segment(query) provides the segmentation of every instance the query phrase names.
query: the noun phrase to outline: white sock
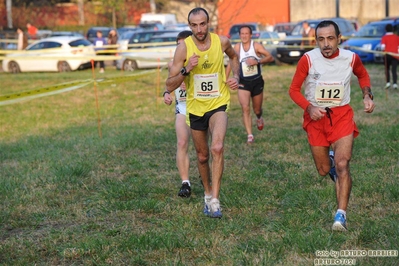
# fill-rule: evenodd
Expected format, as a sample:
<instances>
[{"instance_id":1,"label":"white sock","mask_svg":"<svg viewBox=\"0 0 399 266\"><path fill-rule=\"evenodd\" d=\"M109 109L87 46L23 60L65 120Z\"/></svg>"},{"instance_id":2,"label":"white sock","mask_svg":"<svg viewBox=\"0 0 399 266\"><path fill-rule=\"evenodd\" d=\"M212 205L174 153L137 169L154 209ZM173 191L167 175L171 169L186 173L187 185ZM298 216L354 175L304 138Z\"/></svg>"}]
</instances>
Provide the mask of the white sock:
<instances>
[{"instance_id":1,"label":"white sock","mask_svg":"<svg viewBox=\"0 0 399 266\"><path fill-rule=\"evenodd\" d=\"M188 183L188 184L191 188L191 184L189 180L184 180L183 179L182 184L184 183Z\"/></svg>"},{"instance_id":2,"label":"white sock","mask_svg":"<svg viewBox=\"0 0 399 266\"><path fill-rule=\"evenodd\" d=\"M339 209L338 208L337 213L340 213L344 215L344 216L346 220L346 211L342 210L343 209Z\"/></svg>"},{"instance_id":3,"label":"white sock","mask_svg":"<svg viewBox=\"0 0 399 266\"><path fill-rule=\"evenodd\" d=\"M208 203L211 201L212 197L212 195L205 195L204 198L205 202Z\"/></svg>"}]
</instances>

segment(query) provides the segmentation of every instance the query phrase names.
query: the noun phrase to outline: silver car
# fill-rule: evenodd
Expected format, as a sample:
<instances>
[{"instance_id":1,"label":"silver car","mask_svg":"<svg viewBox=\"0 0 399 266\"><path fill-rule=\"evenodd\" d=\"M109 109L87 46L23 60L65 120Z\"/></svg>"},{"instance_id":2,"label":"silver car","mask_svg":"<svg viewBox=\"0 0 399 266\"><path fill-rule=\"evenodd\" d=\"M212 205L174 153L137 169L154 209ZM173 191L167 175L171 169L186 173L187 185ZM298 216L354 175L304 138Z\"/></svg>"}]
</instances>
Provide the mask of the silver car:
<instances>
[{"instance_id":1,"label":"silver car","mask_svg":"<svg viewBox=\"0 0 399 266\"><path fill-rule=\"evenodd\" d=\"M152 36L147 42L140 44L142 48L137 48L131 49L126 52L120 53L121 59L117 60L116 67L118 69L122 69L125 71L133 71L136 69L144 69L162 67L166 66L169 61L173 58L176 47L176 37L179 32L175 32L165 33L157 35Z\"/></svg>"}]
</instances>

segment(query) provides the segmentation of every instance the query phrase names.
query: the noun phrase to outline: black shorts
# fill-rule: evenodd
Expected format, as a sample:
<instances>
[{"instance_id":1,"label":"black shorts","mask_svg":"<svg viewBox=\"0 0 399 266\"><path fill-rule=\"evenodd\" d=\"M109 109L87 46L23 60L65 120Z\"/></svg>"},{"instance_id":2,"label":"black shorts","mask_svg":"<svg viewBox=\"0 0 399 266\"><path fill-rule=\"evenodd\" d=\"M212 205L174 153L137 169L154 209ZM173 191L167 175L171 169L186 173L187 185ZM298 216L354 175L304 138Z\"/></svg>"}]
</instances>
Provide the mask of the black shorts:
<instances>
[{"instance_id":1,"label":"black shorts","mask_svg":"<svg viewBox=\"0 0 399 266\"><path fill-rule=\"evenodd\" d=\"M251 93L251 97L253 97L262 93L264 88L264 81L262 76L259 77L259 78L249 81L241 79L240 80L240 84L242 84L243 86L242 88L240 85L239 89L248 91Z\"/></svg>"},{"instance_id":2,"label":"black shorts","mask_svg":"<svg viewBox=\"0 0 399 266\"><path fill-rule=\"evenodd\" d=\"M209 127L209 120L211 117L211 116L217 112L225 112L227 108L227 105L223 105L223 106L217 108L213 110L207 112L202 116L197 116L190 113L189 114L190 128L194 130L206 131Z\"/></svg>"}]
</instances>

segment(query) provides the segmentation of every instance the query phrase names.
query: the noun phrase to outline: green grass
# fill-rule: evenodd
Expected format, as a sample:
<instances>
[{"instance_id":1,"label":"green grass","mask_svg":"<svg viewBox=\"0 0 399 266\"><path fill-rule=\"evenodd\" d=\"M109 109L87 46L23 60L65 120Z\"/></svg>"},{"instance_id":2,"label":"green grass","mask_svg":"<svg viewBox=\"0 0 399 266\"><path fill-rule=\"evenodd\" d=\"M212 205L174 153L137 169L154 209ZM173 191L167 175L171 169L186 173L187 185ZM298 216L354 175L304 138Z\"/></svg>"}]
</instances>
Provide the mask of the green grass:
<instances>
[{"instance_id":1,"label":"green grass","mask_svg":"<svg viewBox=\"0 0 399 266\"><path fill-rule=\"evenodd\" d=\"M167 72L163 70L160 76L155 72L134 80L98 85L97 90L101 122L99 128L94 87L89 86L73 91L0 107L0 265L313 265L317 251L366 250L399 250L399 121L398 114L399 91L383 90L383 65L367 65L372 81L377 110L372 114L364 114L358 82L353 78L352 101L356 120L361 134L355 141L351 168L353 187L348 213L348 233L331 232L332 219L336 208L334 187L329 177L319 177L311 157L305 134L301 127L302 110L292 102L287 93L296 66L268 66L263 69L266 84L264 108L266 125L262 132L255 131L255 143L248 147L236 93L233 92L226 143L225 167L220 198L224 217L218 221L202 216L203 194L196 167L194 148L190 146L190 176L193 188L192 198L182 199L176 196L180 183L175 161L174 107L163 105L161 93ZM51 86L60 83L91 78L91 70L69 73L31 73L15 75L0 73L2 95ZM399 257L356 257L356 265L398 265ZM104 78L125 77L125 73L107 69Z\"/></svg>"}]
</instances>

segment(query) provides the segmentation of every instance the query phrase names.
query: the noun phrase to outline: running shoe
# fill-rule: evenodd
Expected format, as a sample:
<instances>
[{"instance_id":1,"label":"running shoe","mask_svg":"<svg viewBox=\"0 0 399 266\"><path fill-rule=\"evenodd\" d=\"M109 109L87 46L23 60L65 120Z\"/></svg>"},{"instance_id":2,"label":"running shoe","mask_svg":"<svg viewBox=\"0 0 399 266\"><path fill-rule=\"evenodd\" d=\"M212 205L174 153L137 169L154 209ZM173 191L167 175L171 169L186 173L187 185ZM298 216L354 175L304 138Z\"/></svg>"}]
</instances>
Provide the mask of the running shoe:
<instances>
[{"instance_id":1,"label":"running shoe","mask_svg":"<svg viewBox=\"0 0 399 266\"><path fill-rule=\"evenodd\" d=\"M178 196L187 198L190 197L191 193L191 189L190 185L186 182L183 182L178 194Z\"/></svg>"},{"instance_id":2,"label":"running shoe","mask_svg":"<svg viewBox=\"0 0 399 266\"><path fill-rule=\"evenodd\" d=\"M262 130L264 127L264 121L262 117L258 119L257 120L257 126L258 130Z\"/></svg>"},{"instance_id":3,"label":"running shoe","mask_svg":"<svg viewBox=\"0 0 399 266\"><path fill-rule=\"evenodd\" d=\"M210 208L210 217L213 218L222 218L222 214L219 200L215 198L213 198L210 202L209 206Z\"/></svg>"},{"instance_id":4,"label":"running shoe","mask_svg":"<svg viewBox=\"0 0 399 266\"><path fill-rule=\"evenodd\" d=\"M393 89L398 89L398 86L395 82L393 85Z\"/></svg>"},{"instance_id":5,"label":"running shoe","mask_svg":"<svg viewBox=\"0 0 399 266\"><path fill-rule=\"evenodd\" d=\"M337 178L336 170L335 166L334 157L334 152L331 150L329 153L330 160L331 166L329 173L329 175L333 182L336 182Z\"/></svg>"},{"instance_id":6,"label":"running shoe","mask_svg":"<svg viewBox=\"0 0 399 266\"><path fill-rule=\"evenodd\" d=\"M346 219L345 215L339 212L337 212L335 216L333 225L332 226L332 230L335 231L347 231L346 223Z\"/></svg>"},{"instance_id":7,"label":"running shoe","mask_svg":"<svg viewBox=\"0 0 399 266\"><path fill-rule=\"evenodd\" d=\"M210 206L211 197L206 197L205 195L204 200L204 207L203 212L205 216L209 216L211 215Z\"/></svg>"},{"instance_id":8,"label":"running shoe","mask_svg":"<svg viewBox=\"0 0 399 266\"><path fill-rule=\"evenodd\" d=\"M250 135L248 135L247 139L247 143L250 144L254 142L254 137L251 133Z\"/></svg>"},{"instance_id":9,"label":"running shoe","mask_svg":"<svg viewBox=\"0 0 399 266\"><path fill-rule=\"evenodd\" d=\"M389 89L391 85L390 82L387 82L384 88L387 89Z\"/></svg>"}]
</instances>

